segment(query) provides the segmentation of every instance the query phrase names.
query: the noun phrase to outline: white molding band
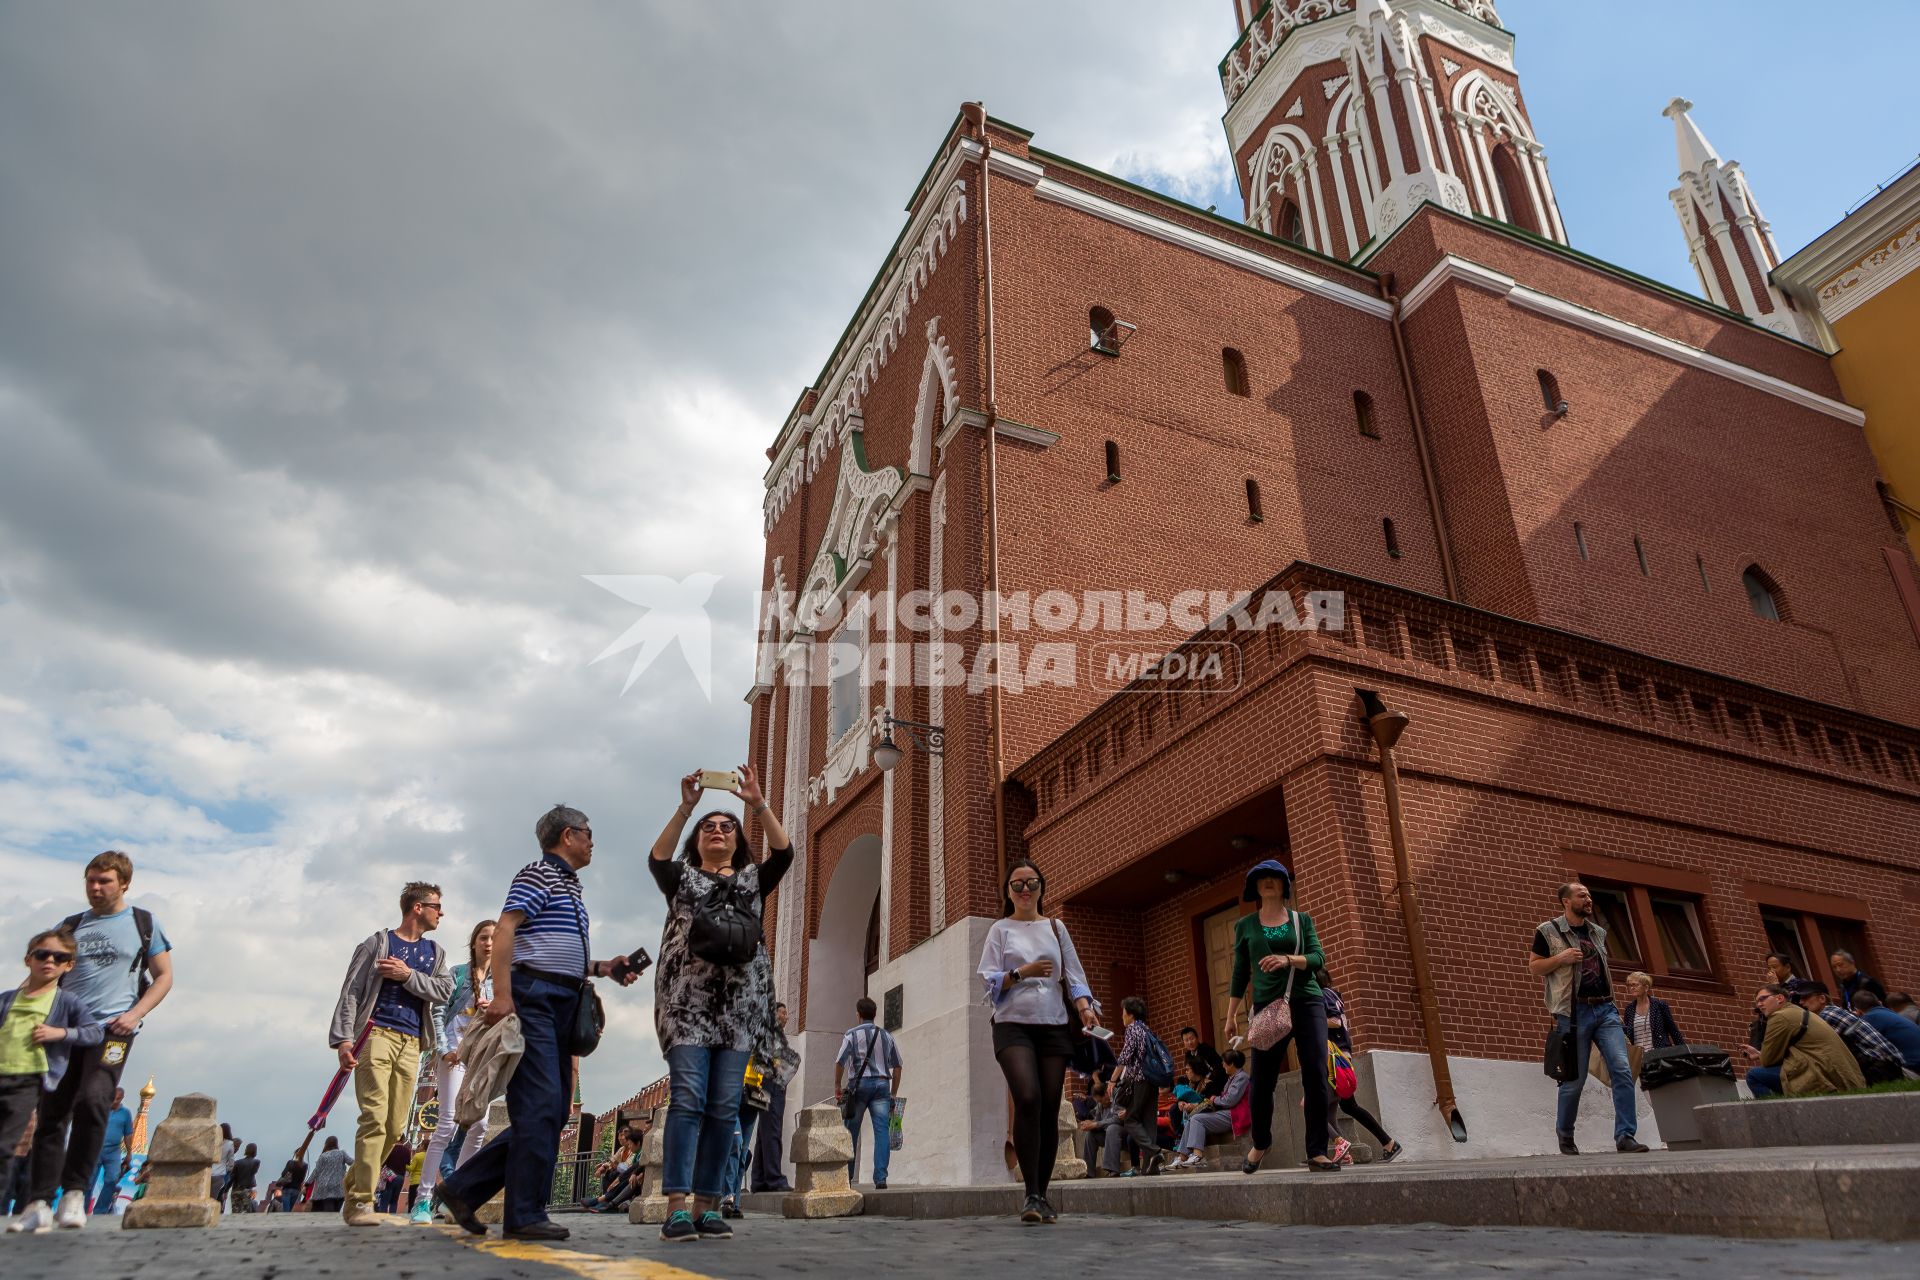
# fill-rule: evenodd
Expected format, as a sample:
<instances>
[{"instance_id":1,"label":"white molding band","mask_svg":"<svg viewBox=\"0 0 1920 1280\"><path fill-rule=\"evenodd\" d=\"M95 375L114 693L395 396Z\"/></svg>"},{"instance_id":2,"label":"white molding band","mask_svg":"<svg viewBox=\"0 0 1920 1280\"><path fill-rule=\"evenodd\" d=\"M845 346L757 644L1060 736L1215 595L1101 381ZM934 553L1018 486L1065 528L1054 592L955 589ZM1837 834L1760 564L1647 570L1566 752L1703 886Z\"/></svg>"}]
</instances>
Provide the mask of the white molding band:
<instances>
[{"instance_id":1,"label":"white molding band","mask_svg":"<svg viewBox=\"0 0 1920 1280\"><path fill-rule=\"evenodd\" d=\"M1001 419L996 421L996 434L1000 437L1045 448L1057 443L1061 437L1058 433L1021 423ZM987 422L986 414L976 410L963 408L956 411L950 418L935 441L937 448L943 451L957 434L966 427L984 430Z\"/></svg>"},{"instance_id":2,"label":"white molding band","mask_svg":"<svg viewBox=\"0 0 1920 1280\"><path fill-rule=\"evenodd\" d=\"M1037 196L1240 268L1385 320L1392 316L1392 307L1380 298L1328 280L1284 262L1258 254L1229 242L1043 176L1035 184Z\"/></svg>"},{"instance_id":3,"label":"white molding band","mask_svg":"<svg viewBox=\"0 0 1920 1280\"><path fill-rule=\"evenodd\" d=\"M1865 423L1865 414L1857 408L1638 326L1518 284L1513 278L1471 261L1447 255L1402 298L1402 315L1409 316L1450 279L1505 297L1512 304L1717 375L1860 427Z\"/></svg>"}]
</instances>

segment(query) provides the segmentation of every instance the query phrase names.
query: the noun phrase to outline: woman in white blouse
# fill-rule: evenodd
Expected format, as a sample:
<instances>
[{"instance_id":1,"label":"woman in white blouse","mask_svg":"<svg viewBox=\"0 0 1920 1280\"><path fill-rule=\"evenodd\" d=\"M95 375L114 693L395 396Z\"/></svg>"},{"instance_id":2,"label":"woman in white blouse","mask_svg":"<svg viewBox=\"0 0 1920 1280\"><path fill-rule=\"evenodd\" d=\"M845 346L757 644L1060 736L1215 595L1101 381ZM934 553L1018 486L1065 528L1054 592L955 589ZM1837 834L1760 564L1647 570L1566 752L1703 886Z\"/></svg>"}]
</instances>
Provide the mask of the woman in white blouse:
<instances>
[{"instance_id":1,"label":"woman in white blouse","mask_svg":"<svg viewBox=\"0 0 1920 1280\"><path fill-rule=\"evenodd\" d=\"M1054 1162L1057 1123L1066 1067L1073 1054L1069 1000L1086 1028L1098 1027L1098 1010L1066 926L1041 914L1045 881L1034 862L1018 858L1007 869L1005 913L988 931L979 967L992 1013L994 1051L1013 1099L1013 1143L1027 1194L1020 1219L1026 1223L1054 1223L1059 1215L1045 1198Z\"/></svg>"}]
</instances>

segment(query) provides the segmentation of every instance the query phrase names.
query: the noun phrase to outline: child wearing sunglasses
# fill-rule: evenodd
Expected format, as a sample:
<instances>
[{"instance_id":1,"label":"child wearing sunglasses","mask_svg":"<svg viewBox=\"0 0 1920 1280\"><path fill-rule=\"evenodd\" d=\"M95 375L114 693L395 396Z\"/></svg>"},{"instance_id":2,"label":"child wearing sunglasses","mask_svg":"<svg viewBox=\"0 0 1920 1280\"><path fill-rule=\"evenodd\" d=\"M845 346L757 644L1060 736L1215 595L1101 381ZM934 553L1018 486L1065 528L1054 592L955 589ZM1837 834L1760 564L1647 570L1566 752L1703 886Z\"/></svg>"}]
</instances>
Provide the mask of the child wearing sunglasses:
<instances>
[{"instance_id":1,"label":"child wearing sunglasses","mask_svg":"<svg viewBox=\"0 0 1920 1280\"><path fill-rule=\"evenodd\" d=\"M73 933L65 928L41 932L31 940L26 951L27 979L19 988L0 994L0 1187L10 1186L15 1150L43 1096L53 1094L66 1070L71 1049L100 1044L105 1030L89 1007L58 985L75 961L76 945ZM8 1232L42 1232L53 1228L53 1215L46 1201L33 1201L8 1225ZM68 1116L45 1114L39 1122L65 1128Z\"/></svg>"}]
</instances>

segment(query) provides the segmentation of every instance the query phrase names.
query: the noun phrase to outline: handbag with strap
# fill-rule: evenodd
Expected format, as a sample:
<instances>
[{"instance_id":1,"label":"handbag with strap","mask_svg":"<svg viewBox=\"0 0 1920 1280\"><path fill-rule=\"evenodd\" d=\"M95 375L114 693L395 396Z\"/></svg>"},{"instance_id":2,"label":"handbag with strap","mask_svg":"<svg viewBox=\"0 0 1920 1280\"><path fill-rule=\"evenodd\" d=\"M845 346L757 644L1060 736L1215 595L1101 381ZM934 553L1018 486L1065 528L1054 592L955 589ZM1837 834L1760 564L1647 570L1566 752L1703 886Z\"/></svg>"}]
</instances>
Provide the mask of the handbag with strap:
<instances>
[{"instance_id":1,"label":"handbag with strap","mask_svg":"<svg viewBox=\"0 0 1920 1280\"><path fill-rule=\"evenodd\" d=\"M583 981L571 1038L571 1053L577 1056L588 1056L596 1049L601 1039L606 1021L604 1007L591 981Z\"/></svg>"},{"instance_id":2,"label":"handbag with strap","mask_svg":"<svg viewBox=\"0 0 1920 1280\"><path fill-rule=\"evenodd\" d=\"M1049 918L1061 959L1056 971L1064 1005L1068 1013L1067 1034L1072 1051L1070 1064L1074 1070L1084 1075L1090 1075L1100 1063L1100 1053L1093 1046L1098 1042L1087 1035L1084 1024L1077 1015L1066 972L1066 945L1061 926L1057 918Z\"/></svg>"},{"instance_id":3,"label":"handbag with strap","mask_svg":"<svg viewBox=\"0 0 1920 1280\"><path fill-rule=\"evenodd\" d=\"M697 958L721 967L739 967L751 962L762 940L762 925L754 890L732 877L720 879L700 900L693 913L688 934L688 948Z\"/></svg>"},{"instance_id":4,"label":"handbag with strap","mask_svg":"<svg viewBox=\"0 0 1920 1280\"><path fill-rule=\"evenodd\" d=\"M1250 1021L1248 1039L1254 1049L1269 1050L1286 1038L1292 1031L1290 999L1297 968L1289 966L1287 982L1281 997L1270 1002L1255 1013ZM1292 927L1292 944L1297 949L1301 930L1295 923L1295 915L1289 907L1286 923Z\"/></svg>"},{"instance_id":5,"label":"handbag with strap","mask_svg":"<svg viewBox=\"0 0 1920 1280\"><path fill-rule=\"evenodd\" d=\"M1578 1079L1581 1066L1577 1052L1577 1008L1578 974L1570 980L1568 1024L1564 1030L1559 1024L1557 1015L1547 1034L1543 1058L1543 1071L1550 1078L1561 1084ZM1574 946L1563 924L1558 926L1563 943L1569 947Z\"/></svg>"}]
</instances>

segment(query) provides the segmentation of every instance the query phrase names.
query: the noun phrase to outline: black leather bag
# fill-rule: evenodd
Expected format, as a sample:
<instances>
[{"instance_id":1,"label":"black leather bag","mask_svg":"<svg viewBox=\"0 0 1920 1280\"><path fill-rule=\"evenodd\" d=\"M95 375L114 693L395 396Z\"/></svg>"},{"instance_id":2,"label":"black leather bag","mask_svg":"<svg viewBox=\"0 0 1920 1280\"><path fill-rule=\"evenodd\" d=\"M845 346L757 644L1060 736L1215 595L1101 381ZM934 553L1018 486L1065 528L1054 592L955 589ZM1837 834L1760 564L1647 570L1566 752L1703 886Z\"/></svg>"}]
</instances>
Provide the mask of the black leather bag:
<instances>
[{"instance_id":1,"label":"black leather bag","mask_svg":"<svg viewBox=\"0 0 1920 1280\"><path fill-rule=\"evenodd\" d=\"M696 958L721 967L739 967L751 962L763 938L756 892L733 878L719 880L701 901L694 912L688 935L689 949Z\"/></svg>"},{"instance_id":2,"label":"black leather bag","mask_svg":"<svg viewBox=\"0 0 1920 1280\"><path fill-rule=\"evenodd\" d=\"M570 1048L573 1055L583 1057L590 1055L598 1046L605 1027L604 1007L591 982L583 982L580 994Z\"/></svg>"},{"instance_id":3,"label":"black leather bag","mask_svg":"<svg viewBox=\"0 0 1920 1280\"><path fill-rule=\"evenodd\" d=\"M1549 1030L1546 1041L1543 1068L1546 1075L1557 1082L1563 1083L1576 1079L1580 1065L1577 1056L1577 1030L1571 1025L1565 1030L1561 1029L1557 1023Z\"/></svg>"}]
</instances>

